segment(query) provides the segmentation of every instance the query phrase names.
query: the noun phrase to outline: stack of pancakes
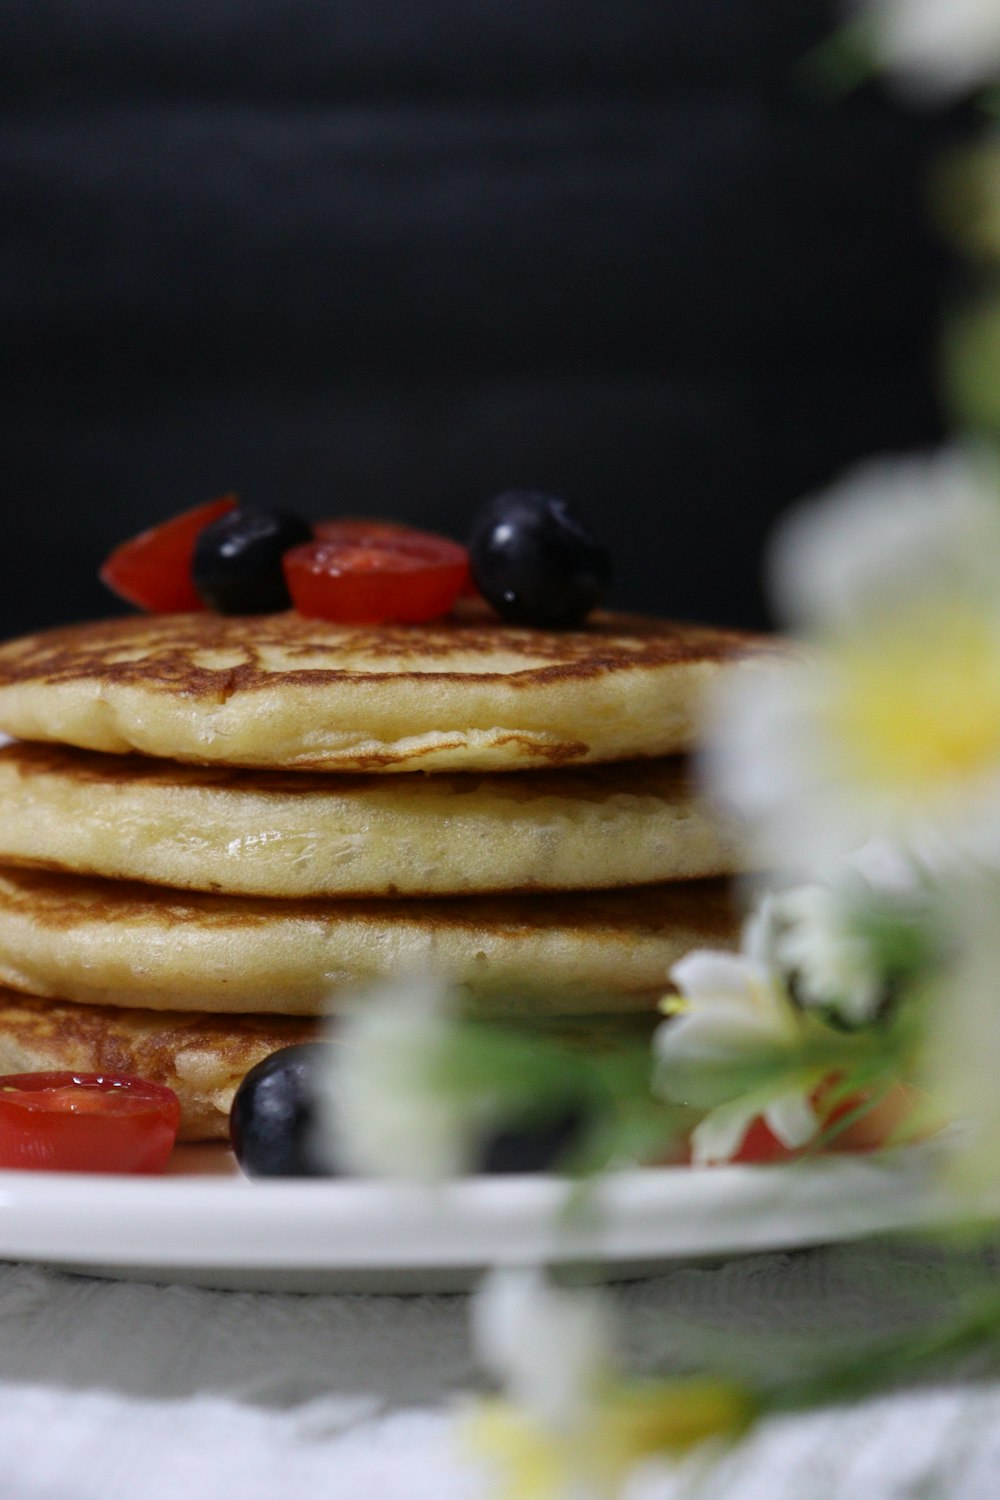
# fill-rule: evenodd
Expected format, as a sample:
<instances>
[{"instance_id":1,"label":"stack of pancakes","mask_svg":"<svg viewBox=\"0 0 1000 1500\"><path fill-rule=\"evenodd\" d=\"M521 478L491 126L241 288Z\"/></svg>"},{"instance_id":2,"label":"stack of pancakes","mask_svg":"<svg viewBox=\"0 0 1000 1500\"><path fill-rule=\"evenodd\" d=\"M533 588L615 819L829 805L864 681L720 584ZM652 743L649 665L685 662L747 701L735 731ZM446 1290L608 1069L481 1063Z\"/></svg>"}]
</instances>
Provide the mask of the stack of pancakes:
<instances>
[{"instance_id":1,"label":"stack of pancakes","mask_svg":"<svg viewBox=\"0 0 1000 1500\"><path fill-rule=\"evenodd\" d=\"M232 1094L247 1069L274 1049L316 1034L321 1018L374 982L432 973L455 985L475 1014L523 1018L647 1014L664 989L670 964L693 947L731 942L736 930L726 882L737 854L690 786L683 756L695 736L699 697L718 670L752 660L751 640L733 632L604 614L579 631L551 632L506 626L472 604L454 618L419 626L339 626L288 614L234 618L205 614L136 617L51 631L0 646L0 728L16 738L0 754L0 1073L62 1068L136 1073L170 1084L182 1099L182 1139L223 1138Z\"/></svg>"}]
</instances>

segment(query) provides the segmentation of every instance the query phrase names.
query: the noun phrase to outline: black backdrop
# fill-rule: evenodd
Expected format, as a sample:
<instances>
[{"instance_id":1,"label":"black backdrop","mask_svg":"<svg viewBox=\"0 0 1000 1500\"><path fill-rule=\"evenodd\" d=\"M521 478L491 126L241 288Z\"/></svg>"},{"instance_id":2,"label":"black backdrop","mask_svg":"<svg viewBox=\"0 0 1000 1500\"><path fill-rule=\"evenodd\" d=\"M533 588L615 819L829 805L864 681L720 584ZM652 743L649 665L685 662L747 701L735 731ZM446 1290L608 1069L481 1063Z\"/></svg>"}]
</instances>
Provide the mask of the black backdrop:
<instances>
[{"instance_id":1,"label":"black backdrop","mask_svg":"<svg viewBox=\"0 0 1000 1500\"><path fill-rule=\"evenodd\" d=\"M540 486L576 499L615 546L620 605L750 624L763 618L756 571L762 536L781 507L864 453L932 440L939 426L929 360L947 266L924 226L919 189L946 124L898 110L874 84L831 108L801 91L795 64L831 27L827 0L168 0L8 0L0 9L0 47L7 62L0 203L5 545L0 550L0 631L116 612L95 578L98 561L121 536L230 487L255 504L287 504L312 515L388 514L463 535L470 510L501 487Z\"/></svg>"}]
</instances>

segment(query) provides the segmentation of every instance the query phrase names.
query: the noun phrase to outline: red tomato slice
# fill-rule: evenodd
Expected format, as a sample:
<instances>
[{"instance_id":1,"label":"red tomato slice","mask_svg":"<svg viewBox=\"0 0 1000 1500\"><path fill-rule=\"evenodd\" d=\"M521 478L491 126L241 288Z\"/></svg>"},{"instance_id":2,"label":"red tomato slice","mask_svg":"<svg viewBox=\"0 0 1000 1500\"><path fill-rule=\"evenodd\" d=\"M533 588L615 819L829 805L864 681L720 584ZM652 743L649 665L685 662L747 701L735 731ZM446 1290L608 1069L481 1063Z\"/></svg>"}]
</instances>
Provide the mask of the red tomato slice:
<instances>
[{"instance_id":1,"label":"red tomato slice","mask_svg":"<svg viewBox=\"0 0 1000 1500\"><path fill-rule=\"evenodd\" d=\"M236 496L227 495L186 511L124 542L112 552L101 567L99 575L105 585L133 605L151 612L184 612L206 609L191 580L191 569L196 538L204 526L236 507Z\"/></svg>"},{"instance_id":2,"label":"red tomato slice","mask_svg":"<svg viewBox=\"0 0 1000 1500\"><path fill-rule=\"evenodd\" d=\"M791 1159L803 1153L787 1147L775 1136L763 1118L758 1116L751 1124L738 1151L732 1158L733 1163L746 1163L765 1164Z\"/></svg>"},{"instance_id":3,"label":"red tomato slice","mask_svg":"<svg viewBox=\"0 0 1000 1500\"><path fill-rule=\"evenodd\" d=\"M303 615L343 623L421 622L448 613L468 579L468 557L465 548L446 538L390 523L353 520L320 522L316 527L316 540L290 550L284 557L284 571L294 607Z\"/></svg>"},{"instance_id":4,"label":"red tomato slice","mask_svg":"<svg viewBox=\"0 0 1000 1500\"><path fill-rule=\"evenodd\" d=\"M387 520L359 517L321 520L314 525L315 540L354 543L361 546L391 546L397 543L404 544L408 537L412 545L420 547L421 540L435 542L446 540L434 534L423 532L404 523Z\"/></svg>"},{"instance_id":5,"label":"red tomato slice","mask_svg":"<svg viewBox=\"0 0 1000 1500\"><path fill-rule=\"evenodd\" d=\"M176 1094L166 1086L124 1075L53 1072L0 1077L0 1168L84 1172L153 1173L163 1171L174 1145L180 1121L180 1105Z\"/></svg>"}]
</instances>

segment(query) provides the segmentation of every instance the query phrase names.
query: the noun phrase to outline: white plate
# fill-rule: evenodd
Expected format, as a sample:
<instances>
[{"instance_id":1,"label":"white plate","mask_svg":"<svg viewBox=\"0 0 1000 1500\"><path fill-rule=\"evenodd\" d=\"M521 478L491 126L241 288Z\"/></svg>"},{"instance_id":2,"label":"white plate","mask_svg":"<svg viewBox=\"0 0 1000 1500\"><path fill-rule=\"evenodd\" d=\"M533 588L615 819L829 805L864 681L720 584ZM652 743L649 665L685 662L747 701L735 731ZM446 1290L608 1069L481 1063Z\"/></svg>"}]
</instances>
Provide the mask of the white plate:
<instances>
[{"instance_id":1,"label":"white plate","mask_svg":"<svg viewBox=\"0 0 1000 1500\"><path fill-rule=\"evenodd\" d=\"M956 1210L939 1180L940 1149L922 1146L879 1156L826 1158L777 1167L664 1168L624 1172L605 1179L582 1207L570 1183L551 1177L477 1178L431 1187L368 1181L246 1181L223 1152L209 1147L180 1150L169 1176L141 1178L22 1172L0 1172L0 1258L42 1262L98 1276L284 1291L458 1290L490 1264L580 1259L602 1263L610 1276L639 1276L669 1262L815 1244L946 1221Z\"/></svg>"}]
</instances>

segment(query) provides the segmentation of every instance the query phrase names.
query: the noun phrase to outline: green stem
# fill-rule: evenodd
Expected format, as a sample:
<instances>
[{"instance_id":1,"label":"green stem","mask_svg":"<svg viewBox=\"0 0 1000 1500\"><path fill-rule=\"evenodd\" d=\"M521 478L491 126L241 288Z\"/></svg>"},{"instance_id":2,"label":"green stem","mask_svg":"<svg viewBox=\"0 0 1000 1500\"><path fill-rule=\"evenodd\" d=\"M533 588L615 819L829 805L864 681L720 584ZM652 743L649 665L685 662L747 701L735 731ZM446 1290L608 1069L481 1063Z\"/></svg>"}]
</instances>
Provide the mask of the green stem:
<instances>
[{"instance_id":1,"label":"green stem","mask_svg":"<svg viewBox=\"0 0 1000 1500\"><path fill-rule=\"evenodd\" d=\"M980 1293L956 1318L935 1329L893 1336L879 1344L838 1356L827 1367L803 1379L792 1379L762 1395L762 1409L773 1413L855 1401L940 1370L941 1366L977 1352L1000 1355L1000 1291Z\"/></svg>"}]
</instances>

